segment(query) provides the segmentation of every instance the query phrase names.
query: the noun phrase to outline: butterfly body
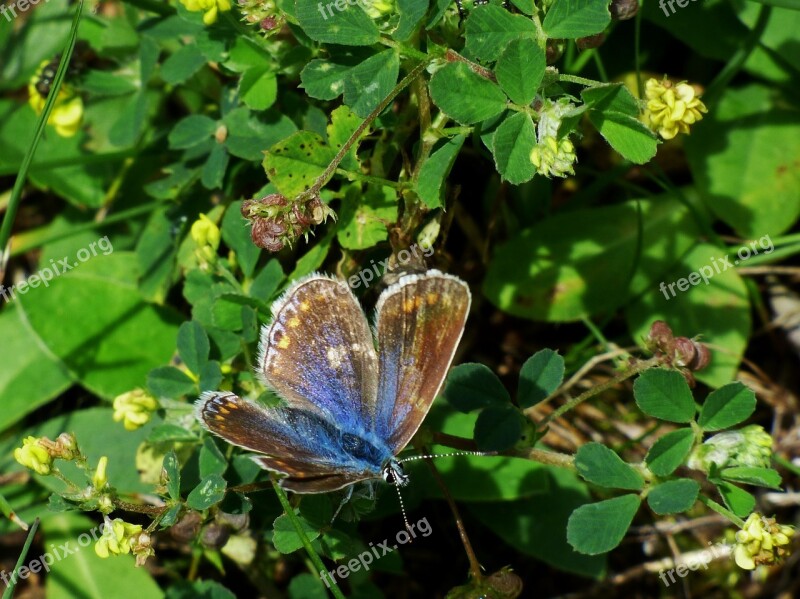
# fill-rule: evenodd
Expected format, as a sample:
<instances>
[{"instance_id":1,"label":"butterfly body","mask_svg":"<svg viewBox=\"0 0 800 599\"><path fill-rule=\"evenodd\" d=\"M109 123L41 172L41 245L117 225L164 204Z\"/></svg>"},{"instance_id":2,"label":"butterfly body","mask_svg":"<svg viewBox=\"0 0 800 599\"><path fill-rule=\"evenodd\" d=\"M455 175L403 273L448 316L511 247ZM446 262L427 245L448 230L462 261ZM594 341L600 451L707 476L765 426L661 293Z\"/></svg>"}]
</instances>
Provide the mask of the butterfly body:
<instances>
[{"instance_id":1,"label":"butterfly body","mask_svg":"<svg viewBox=\"0 0 800 599\"><path fill-rule=\"evenodd\" d=\"M395 456L405 448L423 420L441 386L462 333L471 301L467 285L458 279L436 271L402 277L382 294L377 303L374 333L351 290L343 281L315 274L292 285L273 305L273 322L262 329L257 374L286 404L272 409L223 392L205 392L196 405L198 419L209 430L229 442L255 452L253 458L260 466L284 475L279 484L299 494L337 490L358 481L382 478L391 484L404 485L408 480Z\"/></svg>"}]
</instances>

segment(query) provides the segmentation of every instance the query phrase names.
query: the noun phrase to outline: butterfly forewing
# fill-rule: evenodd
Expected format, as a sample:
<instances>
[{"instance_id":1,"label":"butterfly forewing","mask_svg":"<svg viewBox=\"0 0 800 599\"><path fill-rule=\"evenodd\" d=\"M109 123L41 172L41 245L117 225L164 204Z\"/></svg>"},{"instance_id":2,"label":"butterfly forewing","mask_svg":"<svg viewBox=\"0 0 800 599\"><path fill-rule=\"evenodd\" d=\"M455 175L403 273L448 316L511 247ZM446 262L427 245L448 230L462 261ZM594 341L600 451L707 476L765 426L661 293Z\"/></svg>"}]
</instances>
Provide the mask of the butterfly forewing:
<instances>
[{"instance_id":1,"label":"butterfly forewing","mask_svg":"<svg viewBox=\"0 0 800 599\"><path fill-rule=\"evenodd\" d=\"M259 361L259 374L265 383L292 407L321 411L330 420L349 430L367 431L373 427L377 389L377 359L372 335L363 311L347 285L343 282L318 275L314 275L295 284L273 306L274 321L262 331Z\"/></svg>"},{"instance_id":2,"label":"butterfly forewing","mask_svg":"<svg viewBox=\"0 0 800 599\"><path fill-rule=\"evenodd\" d=\"M380 296L376 311L376 323L379 353L378 413L376 423L376 435L385 439L394 454L402 450L414 435L427 413L443 382L464 329L471 301L469 287L459 279L434 270L422 275L410 275L402 278Z\"/></svg>"}]
</instances>

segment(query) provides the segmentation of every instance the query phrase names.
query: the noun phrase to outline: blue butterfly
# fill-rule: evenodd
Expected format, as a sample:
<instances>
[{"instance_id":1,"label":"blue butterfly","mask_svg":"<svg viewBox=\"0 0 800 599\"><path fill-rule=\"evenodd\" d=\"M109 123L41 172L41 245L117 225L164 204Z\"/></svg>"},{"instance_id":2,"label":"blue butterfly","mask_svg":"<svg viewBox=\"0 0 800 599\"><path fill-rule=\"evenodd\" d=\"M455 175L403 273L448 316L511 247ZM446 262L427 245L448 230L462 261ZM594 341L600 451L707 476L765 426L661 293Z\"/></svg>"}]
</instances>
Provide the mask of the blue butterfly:
<instances>
[{"instance_id":1,"label":"blue butterfly","mask_svg":"<svg viewBox=\"0 0 800 599\"><path fill-rule=\"evenodd\" d=\"M315 274L294 283L272 307L273 323L262 328L257 369L257 376L286 403L278 407L267 407L226 392L205 392L196 403L196 416L206 429L233 444L256 453L252 458L263 468L281 474L280 486L296 493L318 493L338 490L360 481L382 478L389 484L404 486L409 480L396 456L404 449L421 425L442 385L463 332L471 301L468 285L456 277L432 269L426 273L404 275L379 296L373 333L359 304L345 281Z\"/></svg>"}]
</instances>

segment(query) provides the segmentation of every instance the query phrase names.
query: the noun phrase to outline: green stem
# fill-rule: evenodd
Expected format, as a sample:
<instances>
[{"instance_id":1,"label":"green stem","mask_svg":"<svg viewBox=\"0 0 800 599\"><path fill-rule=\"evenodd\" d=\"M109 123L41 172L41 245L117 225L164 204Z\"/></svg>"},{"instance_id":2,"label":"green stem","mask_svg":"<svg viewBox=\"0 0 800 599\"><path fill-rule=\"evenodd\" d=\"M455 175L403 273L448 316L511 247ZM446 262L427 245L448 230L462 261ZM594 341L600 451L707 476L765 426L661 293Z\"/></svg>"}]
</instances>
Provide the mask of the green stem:
<instances>
[{"instance_id":1,"label":"green stem","mask_svg":"<svg viewBox=\"0 0 800 599\"><path fill-rule=\"evenodd\" d=\"M314 566L318 570L317 574L328 579L326 586L330 585L329 589L332 595L337 599L346 599L339 587L335 579L331 578L320 558L313 548L305 533L303 527L289 502L284 491L273 478L272 485L284 511L292 524Z\"/></svg>"},{"instance_id":2,"label":"green stem","mask_svg":"<svg viewBox=\"0 0 800 599\"><path fill-rule=\"evenodd\" d=\"M599 86L604 84L602 82L578 76L560 73L558 75L558 80L564 82L569 82L578 84L583 85L589 87L594 87Z\"/></svg>"},{"instance_id":3,"label":"green stem","mask_svg":"<svg viewBox=\"0 0 800 599\"><path fill-rule=\"evenodd\" d=\"M39 518L36 518L30 528L25 542L17 561L13 572L11 576L11 580L3 594L2 599L12 599L18 578L17 575L26 557L39 526L40 522Z\"/></svg>"},{"instance_id":4,"label":"green stem","mask_svg":"<svg viewBox=\"0 0 800 599\"><path fill-rule=\"evenodd\" d=\"M16 514L12 507L6 499L1 493L0 496L0 511L10 520L19 526L24 530L29 530L29 525Z\"/></svg>"},{"instance_id":5,"label":"green stem","mask_svg":"<svg viewBox=\"0 0 800 599\"><path fill-rule=\"evenodd\" d=\"M403 55L426 63L430 62L431 57L424 53L412 47L388 38L382 37L379 42L384 45L396 49Z\"/></svg>"},{"instance_id":6,"label":"green stem","mask_svg":"<svg viewBox=\"0 0 800 599\"><path fill-rule=\"evenodd\" d=\"M654 357L648 360L638 362L638 363L619 375L610 379L604 383L594 386L583 393L555 410L544 418L540 423L542 429L549 423L583 402L650 368L654 367L660 364L661 358Z\"/></svg>"},{"instance_id":7,"label":"green stem","mask_svg":"<svg viewBox=\"0 0 800 599\"><path fill-rule=\"evenodd\" d=\"M740 528L744 528L745 521L738 517L726 508L713 500L701 494L698 496L698 500L712 510L728 519Z\"/></svg>"},{"instance_id":8,"label":"green stem","mask_svg":"<svg viewBox=\"0 0 800 599\"><path fill-rule=\"evenodd\" d=\"M409 184L394 181L379 177L367 175L362 173L341 168L337 168L335 173L343 176L352 181L357 180L367 183L371 183L382 186L386 186L401 190L409 187Z\"/></svg>"},{"instance_id":9,"label":"green stem","mask_svg":"<svg viewBox=\"0 0 800 599\"><path fill-rule=\"evenodd\" d=\"M372 123L408 85L423 72L428 62L422 62L412 69L364 120L356 129L342 146L329 165L310 188L298 197L300 201L317 196L325 183L329 180L351 148Z\"/></svg>"},{"instance_id":10,"label":"green stem","mask_svg":"<svg viewBox=\"0 0 800 599\"><path fill-rule=\"evenodd\" d=\"M67 44L64 50L52 85L43 110L37 122L31 143L23 159L19 169L5 215L0 226L0 274L4 271L8 255L7 248L17 211L20 206L23 188L27 178L27 174L46 125L57 99L76 43L78 28L81 18L84 4L84 0L79 0L72 23Z\"/></svg>"}]
</instances>

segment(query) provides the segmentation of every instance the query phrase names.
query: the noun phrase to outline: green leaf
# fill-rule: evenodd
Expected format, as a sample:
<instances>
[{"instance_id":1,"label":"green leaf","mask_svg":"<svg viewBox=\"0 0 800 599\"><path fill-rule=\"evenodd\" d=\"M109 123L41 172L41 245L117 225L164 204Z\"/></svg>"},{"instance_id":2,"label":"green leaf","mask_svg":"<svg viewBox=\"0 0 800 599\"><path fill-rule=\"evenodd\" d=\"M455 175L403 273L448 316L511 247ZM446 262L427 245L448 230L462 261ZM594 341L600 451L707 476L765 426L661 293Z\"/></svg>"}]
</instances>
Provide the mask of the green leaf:
<instances>
[{"instance_id":1,"label":"green leaf","mask_svg":"<svg viewBox=\"0 0 800 599\"><path fill-rule=\"evenodd\" d=\"M216 581L211 580L195 581L190 582L182 580L169 587L167 599L236 599L236 595Z\"/></svg>"},{"instance_id":2,"label":"green leaf","mask_svg":"<svg viewBox=\"0 0 800 599\"><path fill-rule=\"evenodd\" d=\"M3 408L0 412L0 431L4 430L64 391L72 384L71 377L65 365L38 343L31 342L31 337L35 335L29 328L29 324L21 316L21 311L12 304L5 306L0 314L0 338L3 344L3 367L0 371L0 395L3 399Z\"/></svg>"},{"instance_id":3,"label":"green leaf","mask_svg":"<svg viewBox=\"0 0 800 599\"><path fill-rule=\"evenodd\" d=\"M627 88L621 83L604 84L586 88L581 91L581 96L587 107L602 113L617 113L631 117L637 117L639 113L639 106L637 101Z\"/></svg>"},{"instance_id":4,"label":"green leaf","mask_svg":"<svg viewBox=\"0 0 800 599\"><path fill-rule=\"evenodd\" d=\"M397 81L400 63L398 50L388 49L365 60L350 70L344 81L344 102L358 116L364 118L390 93Z\"/></svg>"},{"instance_id":5,"label":"green leaf","mask_svg":"<svg viewBox=\"0 0 800 599\"><path fill-rule=\"evenodd\" d=\"M524 418L511 404L506 405L494 405L486 407L479 415L475 425L474 438L480 451L503 451L512 447L520 440L523 428Z\"/></svg>"},{"instance_id":6,"label":"green leaf","mask_svg":"<svg viewBox=\"0 0 800 599\"><path fill-rule=\"evenodd\" d=\"M240 80L239 89L243 103L253 110L265 110L274 104L277 99L277 76L270 65L259 68L253 68L246 71Z\"/></svg>"},{"instance_id":7,"label":"green leaf","mask_svg":"<svg viewBox=\"0 0 800 599\"><path fill-rule=\"evenodd\" d=\"M187 505L191 508L199 511L203 511L220 502L225 497L226 489L226 481L218 474L211 474L203 479L187 496Z\"/></svg>"},{"instance_id":8,"label":"green leaf","mask_svg":"<svg viewBox=\"0 0 800 599\"><path fill-rule=\"evenodd\" d=\"M199 473L202 480L213 474L220 475L224 474L228 464L226 459L218 447L215 441L212 437L208 436L204 439L199 455Z\"/></svg>"},{"instance_id":9,"label":"green leaf","mask_svg":"<svg viewBox=\"0 0 800 599\"><path fill-rule=\"evenodd\" d=\"M524 409L537 404L556 391L563 380L565 369L564 359L556 351L549 349L543 349L531 356L523 365L520 371L520 379L517 398L518 405Z\"/></svg>"},{"instance_id":10,"label":"green leaf","mask_svg":"<svg viewBox=\"0 0 800 599\"><path fill-rule=\"evenodd\" d=\"M272 542L275 547L280 553L285 554L292 553L303 547L302 541L288 515L282 514L274 521ZM299 521L307 539L311 541L317 538L320 534L319 530L301 516L296 514L296 517Z\"/></svg>"},{"instance_id":11,"label":"green leaf","mask_svg":"<svg viewBox=\"0 0 800 599\"><path fill-rule=\"evenodd\" d=\"M163 462L163 468L166 473L167 479L167 490L170 498L176 501L180 500L180 467L177 456L174 450L170 450L164 457Z\"/></svg>"},{"instance_id":12,"label":"green leaf","mask_svg":"<svg viewBox=\"0 0 800 599\"><path fill-rule=\"evenodd\" d=\"M495 61L512 41L520 39L536 40L536 30L531 20L521 15L515 15L501 7L490 4L476 7L471 11L465 25L466 50L474 56L484 61ZM454 92L460 92L471 88L454 88ZM533 56L533 61L538 60Z\"/></svg>"},{"instance_id":13,"label":"green leaf","mask_svg":"<svg viewBox=\"0 0 800 599\"><path fill-rule=\"evenodd\" d=\"M177 346L178 354L185 364L193 373L198 374L209 358L210 346L207 334L201 325L195 321L189 321L182 324L178 331L177 340Z\"/></svg>"},{"instance_id":14,"label":"green leaf","mask_svg":"<svg viewBox=\"0 0 800 599\"><path fill-rule=\"evenodd\" d=\"M295 576L291 580L288 587L289 595L289 599L327 599L328 595L325 585L318 577L306 572Z\"/></svg>"},{"instance_id":15,"label":"green leaf","mask_svg":"<svg viewBox=\"0 0 800 599\"><path fill-rule=\"evenodd\" d=\"M747 288L740 275L732 267L715 274L711 261L713 257L723 255L721 249L707 244L696 244L680 261L661 277L654 280L652 286L627 309L627 316L631 337L642 343L654 320L663 320L669 323L676 335L693 336L702 330L704 343L708 344L712 357L710 364L704 369L694 373L695 378L713 387L724 385L735 378L741 358L748 343L751 326L751 311ZM697 273L710 273L707 285Z\"/></svg>"},{"instance_id":16,"label":"green leaf","mask_svg":"<svg viewBox=\"0 0 800 599\"><path fill-rule=\"evenodd\" d=\"M529 181L536 172L536 168L531 161L530 157L532 149L536 146L536 131L531 116L527 113L515 113L504 120L496 130L493 140L493 154L496 167L502 178L516 185Z\"/></svg>"},{"instance_id":17,"label":"green leaf","mask_svg":"<svg viewBox=\"0 0 800 599\"><path fill-rule=\"evenodd\" d=\"M555 322L575 321L590 315L609 312L626 303L631 297L650 289L657 289L660 273L696 243L697 225L689 210L673 198L663 197L589 209L577 209L538 220L537 224L521 231L495 248L484 284L484 292L489 300L508 313L525 318Z\"/></svg>"},{"instance_id":18,"label":"green leaf","mask_svg":"<svg viewBox=\"0 0 800 599\"><path fill-rule=\"evenodd\" d=\"M214 189L221 188L229 160L229 156L224 145L218 144L214 144L210 154L202 170L201 183L208 189Z\"/></svg>"},{"instance_id":19,"label":"green leaf","mask_svg":"<svg viewBox=\"0 0 800 599\"><path fill-rule=\"evenodd\" d=\"M569 519L567 530L567 540L578 552L593 555L605 553L617 547L622 540L639 508L640 500L638 496L631 494L622 496L582 506L575 510Z\"/></svg>"},{"instance_id":20,"label":"green leaf","mask_svg":"<svg viewBox=\"0 0 800 599\"><path fill-rule=\"evenodd\" d=\"M395 189L387 186L381 188L369 187L366 193L362 195L360 185L355 185L348 188L343 202L339 212L339 225L337 233L337 238L341 246L347 249L357 250L370 248L389 237L386 223L397 221L397 198Z\"/></svg>"},{"instance_id":21,"label":"green leaf","mask_svg":"<svg viewBox=\"0 0 800 599\"><path fill-rule=\"evenodd\" d=\"M800 153L800 126L795 111L778 98L771 87L752 84L743 88L726 90L718 105L695 126L685 142L686 154L695 182L709 209L720 219L732 227L743 239L762 239L780 235L794 224L800 215L800 169L796 168L796 160Z\"/></svg>"},{"instance_id":22,"label":"green leaf","mask_svg":"<svg viewBox=\"0 0 800 599\"><path fill-rule=\"evenodd\" d=\"M546 60L545 53L533 38L523 37L511 41L500 56L495 67L495 75L500 86L513 102L522 105L529 105L533 100L542 82L546 67Z\"/></svg>"},{"instance_id":23,"label":"green leaf","mask_svg":"<svg viewBox=\"0 0 800 599\"><path fill-rule=\"evenodd\" d=\"M599 580L603 580L606 570L606 556L589 556L575 551L567 541L565 533L568 520L574 510L591 499L585 484L573 473L561 468L546 467L545 492L528 498L497 502L470 502L466 504L468 510L506 543L523 555L532 556L560 570ZM548 539L545 544L541 539Z\"/></svg>"},{"instance_id":24,"label":"green leaf","mask_svg":"<svg viewBox=\"0 0 800 599\"><path fill-rule=\"evenodd\" d=\"M468 125L491 118L504 110L506 105L506 97L499 86L471 70L469 66L461 62L454 62L448 64L433 75L430 84L430 92L433 102L446 114L461 124ZM469 89L469 94L463 91Z\"/></svg>"},{"instance_id":25,"label":"green leaf","mask_svg":"<svg viewBox=\"0 0 800 599\"><path fill-rule=\"evenodd\" d=\"M174 351L178 317L173 311L145 303L137 293L137 262L135 254L119 251L107 255L99 254L84 262L76 261L73 269L53 279L48 288L38 287L17 298L17 304L30 326L30 342L47 349L50 355L60 358L73 377L85 387L100 396L109 399L140 386L150 370L159 365L168 363Z\"/></svg>"},{"instance_id":26,"label":"green leaf","mask_svg":"<svg viewBox=\"0 0 800 599\"><path fill-rule=\"evenodd\" d=\"M645 460L650 471L657 476L663 477L668 476L685 461L695 442L695 438L693 430L689 428L683 428L666 434L657 440L648 452Z\"/></svg>"},{"instance_id":27,"label":"green leaf","mask_svg":"<svg viewBox=\"0 0 800 599\"><path fill-rule=\"evenodd\" d=\"M607 112L589 111L589 119L614 150L630 161L637 164L645 164L656 155L658 143L658 138L641 122L637 119L614 112Z\"/></svg>"},{"instance_id":28,"label":"green leaf","mask_svg":"<svg viewBox=\"0 0 800 599\"><path fill-rule=\"evenodd\" d=\"M656 514L663 515L678 513L687 511L693 506L697 499L700 489L700 485L695 481L691 479L682 478L664 482L651 489L647 496L647 500L650 507Z\"/></svg>"},{"instance_id":29,"label":"green leaf","mask_svg":"<svg viewBox=\"0 0 800 599\"><path fill-rule=\"evenodd\" d=\"M315 41L334 44L354 46L367 46L378 42L380 38L380 32L374 21L357 5L346 3L344 10L337 10L334 5L328 10L326 5L320 5L317 0L296 0L296 16L301 27L306 34Z\"/></svg>"},{"instance_id":30,"label":"green leaf","mask_svg":"<svg viewBox=\"0 0 800 599\"><path fill-rule=\"evenodd\" d=\"M602 32L608 25L611 19L608 7L608 0L555 0L548 10L542 23L543 28L550 38L573 39L588 36Z\"/></svg>"},{"instance_id":31,"label":"green leaf","mask_svg":"<svg viewBox=\"0 0 800 599\"><path fill-rule=\"evenodd\" d=\"M443 394L446 400L457 409L463 412L469 412L473 410L494 405L510 405L511 399L507 391L493 371L483 364L475 363L468 363L459 365L451 369L447 377Z\"/></svg>"},{"instance_id":32,"label":"green leaf","mask_svg":"<svg viewBox=\"0 0 800 599\"><path fill-rule=\"evenodd\" d=\"M644 413L650 416L671 422L688 423L695 417L695 405L691 391L684 377L677 371L655 368L641 373L634 383L634 396L637 404Z\"/></svg>"},{"instance_id":33,"label":"green leaf","mask_svg":"<svg viewBox=\"0 0 800 599\"><path fill-rule=\"evenodd\" d=\"M427 12L429 4L429 0L397 0L397 11L400 15L400 19L397 27L392 34L393 38L398 41L406 41L412 34Z\"/></svg>"},{"instance_id":34,"label":"green leaf","mask_svg":"<svg viewBox=\"0 0 800 599\"><path fill-rule=\"evenodd\" d=\"M181 426L173 424L162 424L154 427L147 438L147 443L154 444L168 442L196 442L198 439L197 435Z\"/></svg>"},{"instance_id":35,"label":"green leaf","mask_svg":"<svg viewBox=\"0 0 800 599\"><path fill-rule=\"evenodd\" d=\"M148 389L155 397L178 398L182 396L191 394L196 391L196 385L195 381L182 371L172 366L164 366L152 370L147 376L147 385Z\"/></svg>"},{"instance_id":36,"label":"green leaf","mask_svg":"<svg viewBox=\"0 0 800 599\"><path fill-rule=\"evenodd\" d=\"M253 161L258 161L263 159L264 150L296 131L296 127L289 117L279 113L273 109L258 115L251 113L246 107L239 107L226 114L223 118L223 124L228 128L228 133L225 143L225 147L231 155Z\"/></svg>"},{"instance_id":37,"label":"green leaf","mask_svg":"<svg viewBox=\"0 0 800 599\"><path fill-rule=\"evenodd\" d=\"M204 115L190 115L178 121L170 132L168 138L170 148L177 149L183 149L192 147L206 140L213 135L217 126L217 122L210 118Z\"/></svg>"},{"instance_id":38,"label":"green leaf","mask_svg":"<svg viewBox=\"0 0 800 599\"><path fill-rule=\"evenodd\" d=\"M252 277L261 251L252 241L247 220L241 214L242 201L235 201L228 206L222 220L221 229L221 234L225 244L236 252L236 260L246 278Z\"/></svg>"},{"instance_id":39,"label":"green leaf","mask_svg":"<svg viewBox=\"0 0 800 599\"><path fill-rule=\"evenodd\" d=\"M196 44L189 44L180 47L177 51L167 58L162 65L160 73L163 80L170 85L175 85L183 83L198 71L207 62L206 58Z\"/></svg>"},{"instance_id":40,"label":"green leaf","mask_svg":"<svg viewBox=\"0 0 800 599\"><path fill-rule=\"evenodd\" d=\"M781 475L775 470L770 468L752 467L733 467L720 470L720 477L726 480L750 485L764 487L779 490L781 489Z\"/></svg>"},{"instance_id":41,"label":"green leaf","mask_svg":"<svg viewBox=\"0 0 800 599\"><path fill-rule=\"evenodd\" d=\"M706 399L701 409L698 424L706 431L716 431L731 427L745 420L754 412L756 405L756 397L753 391L740 382L733 382L711 392Z\"/></svg>"},{"instance_id":42,"label":"green leaf","mask_svg":"<svg viewBox=\"0 0 800 599\"><path fill-rule=\"evenodd\" d=\"M715 480L714 483L723 500L724 504L736 515L742 518L746 518L755 508L756 500L753 495L734 485L724 481Z\"/></svg>"},{"instance_id":43,"label":"green leaf","mask_svg":"<svg viewBox=\"0 0 800 599\"><path fill-rule=\"evenodd\" d=\"M466 137L462 135L457 135L452 138L440 141L420 169L417 184L417 193L428 208L433 209L442 207L444 203L445 182L450 173Z\"/></svg>"},{"instance_id":44,"label":"green leaf","mask_svg":"<svg viewBox=\"0 0 800 599\"><path fill-rule=\"evenodd\" d=\"M644 486L644 479L638 472L625 462L611 449L599 443L591 442L580 447L575 457L575 465L579 474L587 481L604 487L631 490L641 490Z\"/></svg>"},{"instance_id":45,"label":"green leaf","mask_svg":"<svg viewBox=\"0 0 800 599\"><path fill-rule=\"evenodd\" d=\"M94 96L113 96L124 95L135 92L139 89L135 82L129 78L104 71L91 69L82 74L81 78L80 87Z\"/></svg>"},{"instance_id":46,"label":"green leaf","mask_svg":"<svg viewBox=\"0 0 800 599\"><path fill-rule=\"evenodd\" d=\"M96 522L82 515L71 513L62 513L44 518L41 526L43 546L53 550L60 549L59 559L53 563L50 573L45 576L44 595L51 599L105 599L112 597L116 599L161 599L164 594L145 568L135 568L133 555L118 555L106 560L101 558L94 552L95 537L99 539L101 535Z\"/></svg>"},{"instance_id":47,"label":"green leaf","mask_svg":"<svg viewBox=\"0 0 800 599\"><path fill-rule=\"evenodd\" d=\"M217 390L223 378L219 362L215 360L212 360L205 363L199 374L198 388L201 392L209 390ZM244 312L248 310L252 313L252 309L245 307L242 311ZM255 341L254 337L251 341Z\"/></svg>"},{"instance_id":48,"label":"green leaf","mask_svg":"<svg viewBox=\"0 0 800 599\"><path fill-rule=\"evenodd\" d=\"M278 191L288 198L293 198L313 185L317 177L321 175L333 158L335 153L319 134L308 131L299 131L269 148L265 155L263 165L267 175Z\"/></svg>"}]
</instances>

